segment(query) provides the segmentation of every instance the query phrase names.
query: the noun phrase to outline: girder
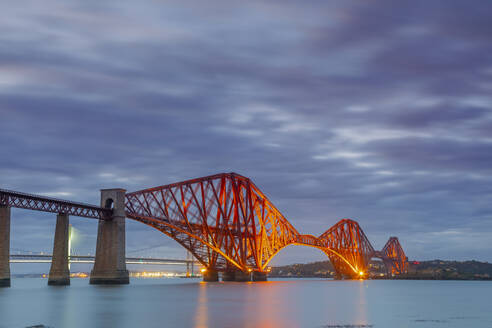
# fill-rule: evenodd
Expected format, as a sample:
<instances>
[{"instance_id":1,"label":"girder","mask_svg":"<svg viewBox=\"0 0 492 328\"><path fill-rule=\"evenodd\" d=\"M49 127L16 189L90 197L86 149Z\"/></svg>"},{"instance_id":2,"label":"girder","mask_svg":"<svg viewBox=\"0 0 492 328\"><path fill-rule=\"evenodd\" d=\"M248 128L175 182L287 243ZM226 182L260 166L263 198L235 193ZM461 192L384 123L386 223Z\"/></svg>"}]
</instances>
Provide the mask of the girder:
<instances>
[{"instance_id":1,"label":"girder","mask_svg":"<svg viewBox=\"0 0 492 328\"><path fill-rule=\"evenodd\" d=\"M128 217L154 227L174 239L189 251L206 267L218 271L227 271L235 268L244 271L265 271L269 262L280 250L289 245L304 245L321 249L330 259L339 275L354 278L362 278L366 276L370 259L383 252L376 252L357 222L349 219L343 219L318 237L311 235L301 235L251 180L236 173L223 173L129 193L126 196L126 211Z\"/></svg>"},{"instance_id":2,"label":"girder","mask_svg":"<svg viewBox=\"0 0 492 328\"><path fill-rule=\"evenodd\" d=\"M408 269L408 261L404 251L397 237L390 237L388 241L383 248L381 252L384 263L385 262L388 273L392 275L397 275L407 273Z\"/></svg>"},{"instance_id":3,"label":"girder","mask_svg":"<svg viewBox=\"0 0 492 328\"><path fill-rule=\"evenodd\" d=\"M89 218L102 219L109 219L111 216L111 209L107 209L92 205L64 200L54 198L8 190L0 189L0 205L5 206L32 210L70 215Z\"/></svg>"},{"instance_id":4,"label":"girder","mask_svg":"<svg viewBox=\"0 0 492 328\"><path fill-rule=\"evenodd\" d=\"M262 271L272 256L285 246L294 242L299 234L296 230L274 206L268 199L249 179L234 173L227 173L196 179L127 194L127 216L152 226L173 238L195 255L200 262L209 267L219 270L228 270L231 266L244 271L249 270Z\"/></svg>"},{"instance_id":5,"label":"girder","mask_svg":"<svg viewBox=\"0 0 492 328\"><path fill-rule=\"evenodd\" d=\"M318 248L326 254L333 264L338 275L354 278L362 278L366 276L370 259L375 256L383 259L390 275L406 273L408 266L406 256L397 238L392 236L382 251L375 251L362 229L356 221L349 219L341 220L318 237L311 235L301 235L272 203L250 179L235 173L223 173L129 193L126 194L125 205L126 216L155 228L175 240L190 252L203 265L216 271L227 271L233 269L264 272L268 264L279 251L290 245L302 245ZM0 206L13 207L99 219L111 219L112 209L41 196L0 189Z\"/></svg>"},{"instance_id":6,"label":"girder","mask_svg":"<svg viewBox=\"0 0 492 328\"><path fill-rule=\"evenodd\" d=\"M337 254L332 253L327 254L333 264L338 275L345 276L363 276L367 274L369 262L374 253L374 249L365 234L362 230L357 222L350 219L343 219L318 237L321 243L324 248L334 250Z\"/></svg>"}]
</instances>

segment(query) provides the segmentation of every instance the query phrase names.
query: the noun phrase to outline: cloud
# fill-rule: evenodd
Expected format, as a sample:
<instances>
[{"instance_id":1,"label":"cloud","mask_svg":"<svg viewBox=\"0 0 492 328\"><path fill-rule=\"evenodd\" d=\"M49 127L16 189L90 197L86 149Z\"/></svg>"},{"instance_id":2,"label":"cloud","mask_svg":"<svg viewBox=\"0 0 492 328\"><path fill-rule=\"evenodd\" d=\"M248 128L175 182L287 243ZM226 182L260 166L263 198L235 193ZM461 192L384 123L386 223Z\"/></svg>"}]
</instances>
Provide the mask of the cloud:
<instances>
[{"instance_id":1,"label":"cloud","mask_svg":"<svg viewBox=\"0 0 492 328\"><path fill-rule=\"evenodd\" d=\"M97 205L100 188L123 187L130 191L224 171L234 171L250 177L301 232L319 234L344 216L357 219L375 245L383 245L389 235L398 235L412 259L468 257L491 261L489 250L472 246L477 234L492 233L490 195L492 125L490 15L492 7L488 1L477 1L472 7L460 1L438 1L417 7L412 1L364 3L357 1L321 2L284 2L254 1L239 5L224 1L208 4L167 1L158 3L92 2L33 1L21 4L0 4L4 16L0 27L0 115L0 184L3 188L62 196ZM52 235L46 220L34 213L22 214L16 227L15 246L49 249L42 234ZM129 224L129 249L151 238L158 243L158 236L142 225ZM460 231L461 254L454 254L454 239L433 233L437 231ZM96 226L93 221L74 219L81 232L92 235ZM88 253L95 247L90 239L80 248ZM421 239L422 246L412 245L422 234L431 237ZM171 240L168 246L180 250Z\"/></svg>"}]
</instances>

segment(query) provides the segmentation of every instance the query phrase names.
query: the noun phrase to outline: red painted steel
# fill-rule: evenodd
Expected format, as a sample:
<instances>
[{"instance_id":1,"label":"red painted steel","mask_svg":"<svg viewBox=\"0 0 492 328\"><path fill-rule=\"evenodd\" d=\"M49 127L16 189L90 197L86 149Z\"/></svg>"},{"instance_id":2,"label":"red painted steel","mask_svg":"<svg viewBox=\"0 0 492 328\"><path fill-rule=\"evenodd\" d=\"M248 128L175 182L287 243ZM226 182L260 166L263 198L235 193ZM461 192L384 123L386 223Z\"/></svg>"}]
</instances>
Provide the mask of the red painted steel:
<instances>
[{"instance_id":1,"label":"red painted steel","mask_svg":"<svg viewBox=\"0 0 492 328\"><path fill-rule=\"evenodd\" d=\"M357 222L349 219L343 219L318 237L325 249L331 249L336 251L336 254L328 252L327 254L333 264L338 276L358 276L362 277L366 276L370 259L374 257L375 251L365 234Z\"/></svg>"},{"instance_id":2,"label":"red painted steel","mask_svg":"<svg viewBox=\"0 0 492 328\"><path fill-rule=\"evenodd\" d=\"M389 262L385 265L388 271L388 274L397 275L407 273L408 267L408 260L399 241L397 237L390 237L390 238L381 251L383 255L383 260Z\"/></svg>"},{"instance_id":3,"label":"red painted steel","mask_svg":"<svg viewBox=\"0 0 492 328\"><path fill-rule=\"evenodd\" d=\"M318 248L325 252L332 262L338 275L361 279L367 275L369 262L372 257L380 257L385 258L393 253L375 251L357 222L349 219L342 220L318 237L300 234L250 179L234 173L224 173L130 193L126 194L126 212L128 217L154 227L174 239L189 251L205 266L210 270L225 271L233 269L264 272L271 259L283 248L289 245L304 245ZM404 268L406 264L389 259L386 263ZM402 269L391 269L396 275Z\"/></svg>"},{"instance_id":4,"label":"red painted steel","mask_svg":"<svg viewBox=\"0 0 492 328\"><path fill-rule=\"evenodd\" d=\"M236 269L246 272L251 271L267 272L267 265L280 250L289 245L304 245L318 248L326 254L334 265L337 275L355 278L363 278L367 275L370 258L377 257L382 258L390 274L395 275L406 273L408 266L406 256L397 238L392 236L381 251L375 251L357 222L349 219L343 219L318 237L311 235L301 235L250 179L234 173L224 173L130 193L126 194L126 213L128 217L154 227L174 239L193 254L198 261L211 270L224 271ZM112 210L91 205L24 193L0 189L0 206L6 206L99 219L110 219Z\"/></svg>"},{"instance_id":5,"label":"red painted steel","mask_svg":"<svg viewBox=\"0 0 492 328\"><path fill-rule=\"evenodd\" d=\"M252 270L263 271L269 260L282 248L294 242L299 234L295 229L271 203L261 191L248 179L234 173L211 176L127 194L126 211L128 217L152 226L174 239L193 254L202 264L211 269L222 270L235 268L245 271Z\"/></svg>"}]
</instances>

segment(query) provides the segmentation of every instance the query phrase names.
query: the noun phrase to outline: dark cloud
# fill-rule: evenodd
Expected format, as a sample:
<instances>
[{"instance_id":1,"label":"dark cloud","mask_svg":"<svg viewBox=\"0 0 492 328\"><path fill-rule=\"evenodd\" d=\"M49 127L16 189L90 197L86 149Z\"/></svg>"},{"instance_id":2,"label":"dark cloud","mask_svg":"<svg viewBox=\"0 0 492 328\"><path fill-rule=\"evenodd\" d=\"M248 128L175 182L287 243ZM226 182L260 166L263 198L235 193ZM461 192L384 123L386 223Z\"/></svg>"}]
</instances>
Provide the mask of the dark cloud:
<instances>
[{"instance_id":1,"label":"dark cloud","mask_svg":"<svg viewBox=\"0 0 492 328\"><path fill-rule=\"evenodd\" d=\"M134 190L214 173L235 171L250 177L301 232L319 234L344 216L357 218L376 247L381 247L390 235L398 235L411 258L473 258L491 261L487 240L492 232L491 180L492 146L492 44L490 40L492 5L487 1L476 1L473 6L464 1L404 2L317 1L276 3L268 1L252 1L241 5L223 1L205 4L167 1L161 3L93 2L66 3L58 1L0 5L4 18L0 23L0 133L3 154L0 158L0 187L95 203L99 200L98 189L116 186ZM50 249L54 218L20 210L14 213L12 247ZM184 256L182 250L171 240L138 223L129 223L128 250L164 243L163 255ZM95 223L81 218L72 221L85 237L78 247L84 252L93 252ZM281 252L278 262L289 262L323 255L307 251Z\"/></svg>"}]
</instances>

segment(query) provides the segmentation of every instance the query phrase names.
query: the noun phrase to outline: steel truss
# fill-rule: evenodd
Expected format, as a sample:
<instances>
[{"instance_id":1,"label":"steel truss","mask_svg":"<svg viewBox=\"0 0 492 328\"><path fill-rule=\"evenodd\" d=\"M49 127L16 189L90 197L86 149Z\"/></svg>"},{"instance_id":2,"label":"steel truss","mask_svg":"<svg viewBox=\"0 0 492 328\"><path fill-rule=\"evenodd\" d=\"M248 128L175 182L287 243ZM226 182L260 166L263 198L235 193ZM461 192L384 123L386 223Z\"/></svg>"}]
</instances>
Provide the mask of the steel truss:
<instances>
[{"instance_id":1,"label":"steel truss","mask_svg":"<svg viewBox=\"0 0 492 328\"><path fill-rule=\"evenodd\" d=\"M65 214L82 217L100 219L109 219L111 216L112 210L92 205L63 200L47 197L8 190L0 189L0 206L5 206L33 210L54 213Z\"/></svg>"},{"instance_id":2,"label":"steel truss","mask_svg":"<svg viewBox=\"0 0 492 328\"><path fill-rule=\"evenodd\" d=\"M383 248L381 252L383 256L383 261L385 261L386 267L389 275L397 275L407 273L408 269L408 260L399 241L397 237L390 237L388 241Z\"/></svg>"},{"instance_id":3,"label":"steel truss","mask_svg":"<svg viewBox=\"0 0 492 328\"><path fill-rule=\"evenodd\" d=\"M174 239L189 251L208 269L220 271L237 270L266 272L268 263L282 248L294 244L315 247L325 252L333 264L338 275L350 277L365 277L368 271L369 260L373 257L382 257L387 265L398 266L390 270L395 274L403 273L407 263L399 260L404 253L398 243L400 255L396 256L392 252L393 248L385 248L380 252L376 252L357 222L349 219L342 220L318 237L300 234L250 179L234 173L219 174L139 191L126 194L126 217L142 222L159 230Z\"/></svg>"}]
</instances>

